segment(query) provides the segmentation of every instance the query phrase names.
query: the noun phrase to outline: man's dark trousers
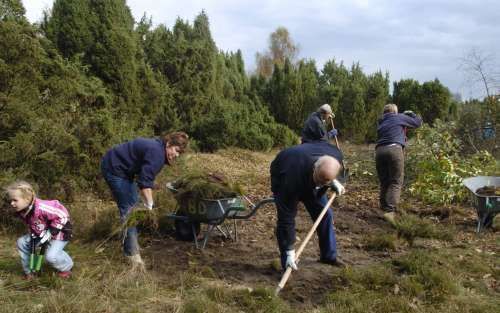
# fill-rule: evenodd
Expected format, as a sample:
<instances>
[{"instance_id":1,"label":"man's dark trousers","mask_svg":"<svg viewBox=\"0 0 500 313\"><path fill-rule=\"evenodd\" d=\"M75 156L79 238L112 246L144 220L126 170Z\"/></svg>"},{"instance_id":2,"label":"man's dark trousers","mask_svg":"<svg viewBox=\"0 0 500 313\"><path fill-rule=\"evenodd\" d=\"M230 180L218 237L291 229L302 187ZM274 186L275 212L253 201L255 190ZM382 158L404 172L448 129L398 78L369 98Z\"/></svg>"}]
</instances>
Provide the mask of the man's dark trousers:
<instances>
[{"instance_id":1,"label":"man's dark trousers","mask_svg":"<svg viewBox=\"0 0 500 313\"><path fill-rule=\"evenodd\" d=\"M390 212L396 210L399 202L404 176L404 156L403 147L399 144L392 144L388 145L378 146L376 149L376 167L380 184L380 205L383 210Z\"/></svg>"},{"instance_id":2,"label":"man's dark trousers","mask_svg":"<svg viewBox=\"0 0 500 313\"><path fill-rule=\"evenodd\" d=\"M293 249L293 245L295 241L295 219L297 212L298 201L302 201L313 221L315 221L328 201L326 194L320 197L316 197L312 195L300 200L296 198L286 199L275 193L274 196L278 214L277 233L277 238L281 256L281 264L283 269L285 269L286 261L286 250ZM333 226L333 209L330 207L317 228L317 234L319 239L320 255L321 260L335 260L337 256L336 247L336 241L335 230ZM287 242L287 238L291 238L292 242Z\"/></svg>"}]
</instances>

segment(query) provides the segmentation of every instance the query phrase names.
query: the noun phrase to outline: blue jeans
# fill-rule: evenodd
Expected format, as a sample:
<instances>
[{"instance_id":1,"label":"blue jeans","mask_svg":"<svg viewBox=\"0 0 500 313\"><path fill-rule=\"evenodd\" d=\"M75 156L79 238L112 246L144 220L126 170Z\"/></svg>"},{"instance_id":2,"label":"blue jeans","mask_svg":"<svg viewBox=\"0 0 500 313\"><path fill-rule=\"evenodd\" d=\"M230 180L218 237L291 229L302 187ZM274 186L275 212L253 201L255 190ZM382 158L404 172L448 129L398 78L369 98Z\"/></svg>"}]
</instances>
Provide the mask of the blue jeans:
<instances>
[{"instance_id":1,"label":"blue jeans","mask_svg":"<svg viewBox=\"0 0 500 313\"><path fill-rule=\"evenodd\" d=\"M279 249L281 256L281 264L283 269L286 269L286 250L293 249L295 241L295 219L297 211L298 199L285 199L275 192L274 197L278 213L277 230L276 230ZM335 230L333 226L333 209L330 207L319 224L316 231L319 239L320 257L321 260L335 260L337 256ZM308 197L302 201L313 221L315 221L328 201L326 195L319 197Z\"/></svg>"},{"instance_id":2,"label":"blue jeans","mask_svg":"<svg viewBox=\"0 0 500 313\"><path fill-rule=\"evenodd\" d=\"M105 167L101 166L102 173L110 189L117 204L119 211L121 221L125 222L127 217L131 210L137 203L139 199L138 192L138 188L135 182L132 180L113 175ZM123 251L126 256L131 256L139 253L138 232L136 226L127 228L123 240Z\"/></svg>"},{"instance_id":3,"label":"blue jeans","mask_svg":"<svg viewBox=\"0 0 500 313\"><path fill-rule=\"evenodd\" d=\"M67 245L68 241L55 240L51 240L48 245L45 254L45 260L53 267L60 272L69 271L73 268L73 262L71 258L63 249ZM17 246L21 259L23 270L27 275L31 272L29 267L31 250L31 235L27 234L17 239Z\"/></svg>"}]
</instances>

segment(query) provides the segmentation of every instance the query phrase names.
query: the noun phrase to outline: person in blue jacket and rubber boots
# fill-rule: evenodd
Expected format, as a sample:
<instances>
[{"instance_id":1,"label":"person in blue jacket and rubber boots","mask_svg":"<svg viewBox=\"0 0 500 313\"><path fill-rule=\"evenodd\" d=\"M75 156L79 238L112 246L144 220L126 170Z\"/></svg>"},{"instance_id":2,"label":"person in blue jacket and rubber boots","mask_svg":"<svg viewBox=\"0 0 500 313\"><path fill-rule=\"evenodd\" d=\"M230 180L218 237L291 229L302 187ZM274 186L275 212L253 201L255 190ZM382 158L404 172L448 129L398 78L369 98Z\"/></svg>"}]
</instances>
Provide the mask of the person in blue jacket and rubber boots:
<instances>
[{"instance_id":1,"label":"person in blue jacket and rubber boots","mask_svg":"<svg viewBox=\"0 0 500 313\"><path fill-rule=\"evenodd\" d=\"M337 147L326 142L315 142L313 143L305 143L291 147L281 151L272 162L270 167L271 183L271 189L273 193L277 209L277 225L276 234L281 257L281 265L284 271L288 267L296 269L294 244L296 239L295 230L295 219L297 212L297 206L299 201L303 203L313 220L317 218L328 201L326 194L328 188L333 188L339 196L344 193L345 187L335 179L342 169L341 163L343 156L341 152ZM330 207L319 225L317 231L320 249L320 262L338 266L344 265L337 255L335 231L333 225L333 212Z\"/></svg>"},{"instance_id":2,"label":"person in blue jacket and rubber boots","mask_svg":"<svg viewBox=\"0 0 500 313\"><path fill-rule=\"evenodd\" d=\"M128 216L140 203L140 198L142 198L143 207L152 211L154 205L153 196L154 180L165 164L172 165L176 158L187 149L189 138L185 132L173 132L161 138L139 138L123 143L112 148L103 156L101 163L101 171L110 189L117 204L122 223L126 222ZM139 250L137 227L127 227L123 242L123 252L134 268L138 266L145 268Z\"/></svg>"}]
</instances>

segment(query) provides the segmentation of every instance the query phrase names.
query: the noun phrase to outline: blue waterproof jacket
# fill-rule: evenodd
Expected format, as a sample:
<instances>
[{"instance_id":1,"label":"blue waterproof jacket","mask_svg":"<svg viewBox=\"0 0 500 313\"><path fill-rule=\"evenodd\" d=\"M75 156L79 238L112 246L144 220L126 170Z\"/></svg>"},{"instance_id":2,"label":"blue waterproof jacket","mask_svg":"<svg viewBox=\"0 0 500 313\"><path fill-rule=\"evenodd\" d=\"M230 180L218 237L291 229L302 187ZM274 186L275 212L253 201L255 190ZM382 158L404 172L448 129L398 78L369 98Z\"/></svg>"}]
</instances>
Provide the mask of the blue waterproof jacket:
<instances>
[{"instance_id":1,"label":"blue waterproof jacket","mask_svg":"<svg viewBox=\"0 0 500 313\"><path fill-rule=\"evenodd\" d=\"M326 142L316 142L314 143L306 143L288 148L280 152L272 162L270 167L271 181L271 188L272 192L286 198L294 196L300 199L311 195L316 187L312 178L314 164L319 157L326 155L332 156L341 163L343 156L337 147Z\"/></svg>"},{"instance_id":2,"label":"blue waterproof jacket","mask_svg":"<svg viewBox=\"0 0 500 313\"><path fill-rule=\"evenodd\" d=\"M137 138L137 139L123 143L112 148L105 154L102 160L102 167L114 175L132 180L136 178L138 186L142 189L147 188L153 188L154 184L154 179L166 163L165 149L167 145L160 139Z\"/></svg>"},{"instance_id":3,"label":"blue waterproof jacket","mask_svg":"<svg viewBox=\"0 0 500 313\"><path fill-rule=\"evenodd\" d=\"M316 141L323 141L327 142L329 138L328 139L328 134L326 130L326 127L324 123L321 118L321 114L318 112L313 112L308 118L305 123L301 134L302 142L303 143L311 142Z\"/></svg>"}]
</instances>

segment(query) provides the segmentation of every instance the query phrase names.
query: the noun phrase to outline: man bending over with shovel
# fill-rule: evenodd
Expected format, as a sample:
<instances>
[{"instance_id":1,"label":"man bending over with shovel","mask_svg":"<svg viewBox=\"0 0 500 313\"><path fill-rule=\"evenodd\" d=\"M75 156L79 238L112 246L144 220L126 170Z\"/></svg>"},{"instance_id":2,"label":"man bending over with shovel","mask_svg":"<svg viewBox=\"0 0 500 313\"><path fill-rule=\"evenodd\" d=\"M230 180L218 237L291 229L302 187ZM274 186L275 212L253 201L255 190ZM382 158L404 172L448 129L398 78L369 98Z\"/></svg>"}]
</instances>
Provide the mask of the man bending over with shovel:
<instances>
[{"instance_id":1,"label":"man bending over with shovel","mask_svg":"<svg viewBox=\"0 0 500 313\"><path fill-rule=\"evenodd\" d=\"M341 163L343 156L338 148L326 142L316 142L314 143L306 143L288 148L280 152L271 164L270 170L271 178L271 188L274 195L278 215L277 226L277 238L281 256L281 265L284 270L288 267L298 269L295 260L295 217L297 213L297 206L299 201L304 204L312 219L316 220L327 203L326 191L330 188L334 189L338 195L343 194L345 190L341 183L335 179L342 168ZM338 266L345 265L337 257L335 232L333 225L333 213L330 207L317 228L320 250L320 262Z\"/></svg>"}]
</instances>

